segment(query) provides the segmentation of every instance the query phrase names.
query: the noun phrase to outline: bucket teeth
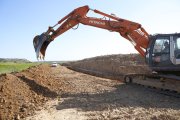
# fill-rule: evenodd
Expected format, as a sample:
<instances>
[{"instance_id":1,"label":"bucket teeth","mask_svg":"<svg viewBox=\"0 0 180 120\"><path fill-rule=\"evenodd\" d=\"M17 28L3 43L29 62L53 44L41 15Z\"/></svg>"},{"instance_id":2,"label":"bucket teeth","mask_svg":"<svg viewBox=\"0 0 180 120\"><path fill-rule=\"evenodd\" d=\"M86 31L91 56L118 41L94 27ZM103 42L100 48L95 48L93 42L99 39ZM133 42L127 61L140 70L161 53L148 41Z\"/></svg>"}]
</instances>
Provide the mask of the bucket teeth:
<instances>
[{"instance_id":1,"label":"bucket teeth","mask_svg":"<svg viewBox=\"0 0 180 120\"><path fill-rule=\"evenodd\" d=\"M37 53L36 54L37 60L44 60L44 57L41 53L41 52Z\"/></svg>"}]
</instances>

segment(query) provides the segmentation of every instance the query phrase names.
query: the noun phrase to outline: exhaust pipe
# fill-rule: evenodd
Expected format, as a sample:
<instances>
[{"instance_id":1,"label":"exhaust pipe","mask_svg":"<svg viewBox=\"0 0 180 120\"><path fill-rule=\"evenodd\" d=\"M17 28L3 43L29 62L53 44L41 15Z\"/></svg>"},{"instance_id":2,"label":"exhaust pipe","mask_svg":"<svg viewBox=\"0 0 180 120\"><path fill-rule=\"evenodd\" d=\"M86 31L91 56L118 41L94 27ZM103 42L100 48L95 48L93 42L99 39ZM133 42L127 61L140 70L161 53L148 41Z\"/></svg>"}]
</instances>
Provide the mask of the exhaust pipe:
<instances>
[{"instance_id":1,"label":"exhaust pipe","mask_svg":"<svg viewBox=\"0 0 180 120\"><path fill-rule=\"evenodd\" d=\"M40 35L38 35L34 37L33 42L34 47L36 54L37 59L40 60L38 59L43 60L44 60L45 56L45 53L47 48L49 44L52 40L51 40L49 35L47 33L43 33Z\"/></svg>"}]
</instances>

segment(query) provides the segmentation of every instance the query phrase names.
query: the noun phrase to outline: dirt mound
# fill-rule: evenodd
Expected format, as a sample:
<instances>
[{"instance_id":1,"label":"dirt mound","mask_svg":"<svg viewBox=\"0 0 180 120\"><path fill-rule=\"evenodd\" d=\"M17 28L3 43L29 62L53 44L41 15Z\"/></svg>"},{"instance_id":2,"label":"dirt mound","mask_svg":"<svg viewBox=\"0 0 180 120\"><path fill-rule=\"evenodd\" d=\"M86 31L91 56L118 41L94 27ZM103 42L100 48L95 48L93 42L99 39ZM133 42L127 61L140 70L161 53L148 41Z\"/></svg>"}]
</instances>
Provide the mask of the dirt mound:
<instances>
[{"instance_id":1,"label":"dirt mound","mask_svg":"<svg viewBox=\"0 0 180 120\"><path fill-rule=\"evenodd\" d=\"M36 119L41 120L49 119L51 120L58 119L77 119L80 117L84 117L88 119L178 119L180 115L180 107L179 98L172 97L157 93L149 89L139 86L127 84L114 80L106 79L85 74L69 70L65 67L61 66L55 67L51 67L48 65L41 65L32 67L19 73L6 74L0 75L0 120L16 120L23 119L32 120ZM43 107L46 102L53 102L52 105ZM35 113L42 111L39 117L35 115L36 116L30 116ZM25 117L29 115L29 119Z\"/></svg>"},{"instance_id":2,"label":"dirt mound","mask_svg":"<svg viewBox=\"0 0 180 120\"><path fill-rule=\"evenodd\" d=\"M61 87L64 93L58 97L58 99L48 101L47 105L41 111L37 111L36 115L26 118L26 120L179 120L180 116L180 98L178 98L160 93L154 89L132 84L124 84L117 80L106 79L85 74L69 70L62 66L58 66L50 72L56 73L56 81L59 81L60 83L65 82L62 84L70 89L65 89ZM67 87L70 85L71 87Z\"/></svg>"},{"instance_id":3,"label":"dirt mound","mask_svg":"<svg viewBox=\"0 0 180 120\"><path fill-rule=\"evenodd\" d=\"M142 57L138 54L121 54L117 55L114 55L100 56L92 58L82 60L78 61L71 62L63 64L64 66L68 66L68 68L81 72L83 72L89 74L106 78L123 80L122 79L125 74L132 73L143 74L141 73L147 74L151 73L151 71L147 65L146 66L145 61L143 57Z\"/></svg>"},{"instance_id":4,"label":"dirt mound","mask_svg":"<svg viewBox=\"0 0 180 120\"><path fill-rule=\"evenodd\" d=\"M61 90L59 89L70 89L67 85L63 87L63 83L61 82L57 82L56 78L55 78L53 73L51 71L52 68L47 65L40 65L38 66L32 67L19 73L5 74L0 75L0 119L2 120L17 119L24 118L24 117L32 114L34 110L38 110L47 100L57 97L58 93L56 92Z\"/></svg>"}]
</instances>

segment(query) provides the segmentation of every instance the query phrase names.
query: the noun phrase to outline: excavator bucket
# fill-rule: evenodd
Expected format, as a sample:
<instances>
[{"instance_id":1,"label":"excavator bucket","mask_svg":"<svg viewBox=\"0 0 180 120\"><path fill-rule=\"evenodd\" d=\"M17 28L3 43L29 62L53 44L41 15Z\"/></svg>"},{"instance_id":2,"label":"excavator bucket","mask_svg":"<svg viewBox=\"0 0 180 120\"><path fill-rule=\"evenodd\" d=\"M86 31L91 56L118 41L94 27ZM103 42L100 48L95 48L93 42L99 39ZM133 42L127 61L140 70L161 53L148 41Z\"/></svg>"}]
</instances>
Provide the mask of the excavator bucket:
<instances>
[{"instance_id":1,"label":"excavator bucket","mask_svg":"<svg viewBox=\"0 0 180 120\"><path fill-rule=\"evenodd\" d=\"M43 59L44 61L45 54L47 47L51 41L50 37L48 37L50 36L45 33L40 34L42 35L38 35L34 37L33 42L34 47L36 54L37 59Z\"/></svg>"}]
</instances>

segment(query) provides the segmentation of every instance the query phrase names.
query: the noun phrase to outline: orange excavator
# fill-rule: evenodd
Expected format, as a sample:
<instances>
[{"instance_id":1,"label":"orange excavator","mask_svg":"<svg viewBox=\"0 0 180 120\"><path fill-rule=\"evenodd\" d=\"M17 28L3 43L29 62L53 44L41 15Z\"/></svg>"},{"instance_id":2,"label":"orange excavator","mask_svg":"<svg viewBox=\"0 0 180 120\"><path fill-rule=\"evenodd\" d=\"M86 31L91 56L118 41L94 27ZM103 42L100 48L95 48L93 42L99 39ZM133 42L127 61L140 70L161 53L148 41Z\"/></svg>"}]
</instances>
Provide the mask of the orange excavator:
<instances>
[{"instance_id":1,"label":"orange excavator","mask_svg":"<svg viewBox=\"0 0 180 120\"><path fill-rule=\"evenodd\" d=\"M80 23L86 25L92 26L108 30L112 32L118 32L121 36L130 41L136 50L144 57L146 62L153 71L156 71L156 74L148 75L144 75L127 74L124 78L125 82L135 82L139 84L150 84L146 81L140 82L135 80L135 78L140 77L144 79L149 79L151 78L160 80L159 83L155 83L158 88L161 88L175 91L180 92L180 86L179 88L180 78L180 33L168 34L163 34L149 35L141 25L141 24L120 18L115 16L111 14L112 15L107 14L95 9L91 9L87 6L83 6L74 10L64 17L58 23L53 26L48 28L48 30L40 35L35 36L33 42L37 58L40 59L44 59L46 50L48 46L54 39L62 34ZM102 18L89 17L85 15L90 11L92 11L98 14L102 15ZM56 27L58 29L53 29ZM149 83L152 84L152 82Z\"/></svg>"}]
</instances>

